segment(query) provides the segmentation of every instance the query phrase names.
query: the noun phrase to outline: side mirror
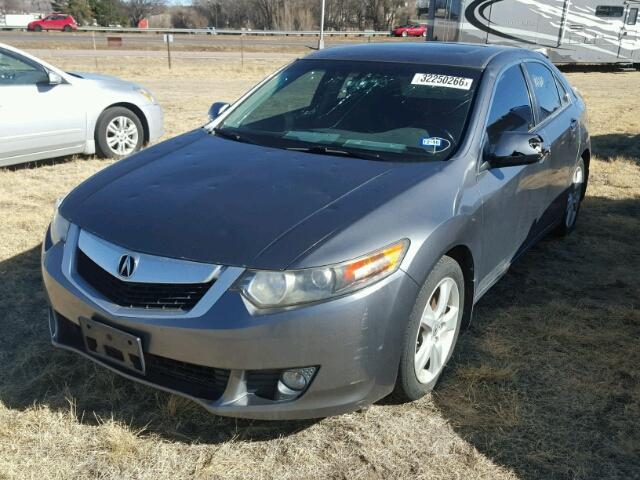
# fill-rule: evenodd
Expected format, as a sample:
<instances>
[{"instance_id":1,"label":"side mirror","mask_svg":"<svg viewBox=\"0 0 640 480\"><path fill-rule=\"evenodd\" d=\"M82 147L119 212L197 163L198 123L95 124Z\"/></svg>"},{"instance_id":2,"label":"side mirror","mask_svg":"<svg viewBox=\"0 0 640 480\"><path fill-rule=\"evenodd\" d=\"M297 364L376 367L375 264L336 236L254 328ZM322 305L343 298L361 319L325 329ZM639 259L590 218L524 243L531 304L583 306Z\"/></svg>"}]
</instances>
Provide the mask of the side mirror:
<instances>
[{"instance_id":1,"label":"side mirror","mask_svg":"<svg viewBox=\"0 0 640 480\"><path fill-rule=\"evenodd\" d=\"M503 132L494 144L489 146L489 150L486 156L485 160L489 162L491 168L495 168L524 165L536 163L545 160L550 152L549 148L539 135L523 132Z\"/></svg>"},{"instance_id":2,"label":"side mirror","mask_svg":"<svg viewBox=\"0 0 640 480\"><path fill-rule=\"evenodd\" d=\"M230 105L229 103L221 102L215 102L217 103L213 103L209 109L208 114L210 120L213 120L223 113Z\"/></svg>"},{"instance_id":3,"label":"side mirror","mask_svg":"<svg viewBox=\"0 0 640 480\"><path fill-rule=\"evenodd\" d=\"M58 85L62 83L63 81L62 77L58 74L54 72L50 71L48 73L48 84L52 86Z\"/></svg>"}]
</instances>

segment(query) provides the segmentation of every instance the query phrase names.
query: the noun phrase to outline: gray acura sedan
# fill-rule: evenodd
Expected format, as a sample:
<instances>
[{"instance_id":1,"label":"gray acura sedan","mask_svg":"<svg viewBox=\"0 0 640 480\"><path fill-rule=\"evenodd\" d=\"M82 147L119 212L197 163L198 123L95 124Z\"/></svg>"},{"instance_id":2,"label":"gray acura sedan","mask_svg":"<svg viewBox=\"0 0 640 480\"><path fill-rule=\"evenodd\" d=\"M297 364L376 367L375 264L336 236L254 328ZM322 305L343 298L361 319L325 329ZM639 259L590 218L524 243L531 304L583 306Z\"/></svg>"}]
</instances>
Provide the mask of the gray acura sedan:
<instances>
[{"instance_id":1,"label":"gray acura sedan","mask_svg":"<svg viewBox=\"0 0 640 480\"><path fill-rule=\"evenodd\" d=\"M233 105L213 104L211 124L155 146L99 172L72 191L58 205L43 243L42 270L50 305L50 329L54 345L78 353L126 377L195 400L215 414L268 419L323 417L362 408L392 393L402 400L416 400L433 389L454 349L460 330L469 323L474 305L521 254L548 232L569 233L574 227L589 173L590 145L584 102L547 58L531 51L495 46L427 43L423 44L373 44L327 49L298 60L272 75Z\"/></svg>"}]
</instances>

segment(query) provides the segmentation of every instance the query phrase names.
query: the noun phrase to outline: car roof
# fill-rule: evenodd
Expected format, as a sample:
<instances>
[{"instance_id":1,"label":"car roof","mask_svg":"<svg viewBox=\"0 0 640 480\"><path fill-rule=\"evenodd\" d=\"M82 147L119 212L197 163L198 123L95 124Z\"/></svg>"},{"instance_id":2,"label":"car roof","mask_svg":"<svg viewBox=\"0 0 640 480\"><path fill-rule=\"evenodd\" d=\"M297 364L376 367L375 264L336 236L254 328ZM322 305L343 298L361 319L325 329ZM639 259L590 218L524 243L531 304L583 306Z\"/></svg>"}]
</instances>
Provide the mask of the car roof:
<instances>
[{"instance_id":1,"label":"car roof","mask_svg":"<svg viewBox=\"0 0 640 480\"><path fill-rule=\"evenodd\" d=\"M436 42L425 42L416 43L384 43L362 44L327 48L316 52L306 57L308 59L317 59L363 61L388 62L410 63L455 66L484 69L491 60L497 56L504 53L516 54L516 56L530 56L532 52L525 49L495 45Z\"/></svg>"}]
</instances>

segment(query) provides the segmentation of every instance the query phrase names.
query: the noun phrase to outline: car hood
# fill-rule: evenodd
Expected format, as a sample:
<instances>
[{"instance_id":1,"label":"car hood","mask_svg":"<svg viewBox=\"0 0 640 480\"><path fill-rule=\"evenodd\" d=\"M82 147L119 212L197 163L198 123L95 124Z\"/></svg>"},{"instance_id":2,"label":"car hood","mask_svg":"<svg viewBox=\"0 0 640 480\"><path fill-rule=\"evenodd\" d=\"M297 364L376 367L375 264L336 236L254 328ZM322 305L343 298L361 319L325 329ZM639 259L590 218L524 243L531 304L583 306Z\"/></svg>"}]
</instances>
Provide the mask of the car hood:
<instances>
[{"instance_id":1,"label":"car hood","mask_svg":"<svg viewBox=\"0 0 640 480\"><path fill-rule=\"evenodd\" d=\"M81 228L126 249L162 256L219 264L274 269L283 268L333 230L383 200L379 190L373 201L363 192L389 175L394 165L389 163L304 153L240 143L214 136L201 128L155 146L105 169L79 186L65 198L60 208L62 215ZM322 226L308 224L322 211ZM275 254L273 247L286 237L292 240L280 245ZM352 197L358 199L355 205L348 201ZM350 208L336 208L347 203Z\"/></svg>"},{"instance_id":2,"label":"car hood","mask_svg":"<svg viewBox=\"0 0 640 480\"><path fill-rule=\"evenodd\" d=\"M81 80L97 84L114 86L131 87L131 88L136 87L136 84L119 78L107 75L103 75L94 73L82 72L66 72L70 75Z\"/></svg>"}]
</instances>

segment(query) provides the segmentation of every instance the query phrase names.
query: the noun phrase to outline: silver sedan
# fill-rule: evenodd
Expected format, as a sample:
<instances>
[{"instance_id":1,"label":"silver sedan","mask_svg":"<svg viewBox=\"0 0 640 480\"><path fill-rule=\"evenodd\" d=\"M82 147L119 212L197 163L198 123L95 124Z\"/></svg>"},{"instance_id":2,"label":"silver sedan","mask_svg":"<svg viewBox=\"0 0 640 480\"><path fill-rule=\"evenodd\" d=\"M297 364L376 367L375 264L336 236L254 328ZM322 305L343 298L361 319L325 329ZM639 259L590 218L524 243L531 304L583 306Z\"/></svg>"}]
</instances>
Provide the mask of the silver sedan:
<instances>
[{"instance_id":1,"label":"silver sedan","mask_svg":"<svg viewBox=\"0 0 640 480\"><path fill-rule=\"evenodd\" d=\"M65 72L45 62L5 44L0 44L0 167L37 160L75 154L97 154L103 157L120 158L135 152L146 144L159 138L163 132L163 117L161 108L152 94L146 89L138 85L112 77L94 74Z\"/></svg>"}]
</instances>

